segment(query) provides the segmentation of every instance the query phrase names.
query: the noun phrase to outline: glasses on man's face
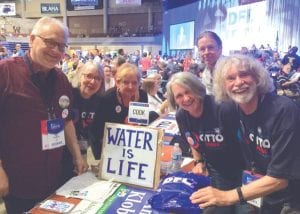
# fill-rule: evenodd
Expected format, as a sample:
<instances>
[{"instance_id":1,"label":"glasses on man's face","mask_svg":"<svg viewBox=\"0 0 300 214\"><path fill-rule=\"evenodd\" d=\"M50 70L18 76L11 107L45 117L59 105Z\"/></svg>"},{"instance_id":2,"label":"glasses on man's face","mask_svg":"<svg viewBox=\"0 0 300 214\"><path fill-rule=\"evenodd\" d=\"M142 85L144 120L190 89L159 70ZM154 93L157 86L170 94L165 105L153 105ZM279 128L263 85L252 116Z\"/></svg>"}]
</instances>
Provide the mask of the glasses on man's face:
<instances>
[{"instance_id":1,"label":"glasses on man's face","mask_svg":"<svg viewBox=\"0 0 300 214\"><path fill-rule=\"evenodd\" d=\"M61 52L65 52L65 50L68 46L64 43L60 43L55 41L51 39L45 38L39 35L35 35L38 37L41 39L42 39L42 40L48 48L52 49L56 47L58 47L58 50Z\"/></svg>"},{"instance_id":2,"label":"glasses on man's face","mask_svg":"<svg viewBox=\"0 0 300 214\"><path fill-rule=\"evenodd\" d=\"M91 74L81 74L83 75L85 79L90 81L95 80L96 82L100 82L101 80L102 79L98 76L95 76Z\"/></svg>"}]
</instances>

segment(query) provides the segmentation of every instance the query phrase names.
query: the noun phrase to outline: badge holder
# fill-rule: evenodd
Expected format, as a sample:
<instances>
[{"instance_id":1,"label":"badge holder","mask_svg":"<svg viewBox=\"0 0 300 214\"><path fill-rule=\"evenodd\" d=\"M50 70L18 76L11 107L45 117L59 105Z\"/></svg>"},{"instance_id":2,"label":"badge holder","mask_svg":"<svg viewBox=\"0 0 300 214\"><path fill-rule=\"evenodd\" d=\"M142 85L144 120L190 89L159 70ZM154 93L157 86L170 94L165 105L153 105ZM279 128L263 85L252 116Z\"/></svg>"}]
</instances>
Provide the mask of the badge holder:
<instances>
[{"instance_id":1,"label":"badge holder","mask_svg":"<svg viewBox=\"0 0 300 214\"><path fill-rule=\"evenodd\" d=\"M48 108L48 120L42 120L41 123L42 146L42 150L51 150L65 145L64 125L64 121L62 119L56 118L55 114L50 112Z\"/></svg>"},{"instance_id":2,"label":"badge holder","mask_svg":"<svg viewBox=\"0 0 300 214\"><path fill-rule=\"evenodd\" d=\"M245 185L254 181L262 177L262 175L257 173L251 172L253 171L244 170L243 173L242 177L242 181L243 185ZM256 207L261 208L262 203L262 199L260 196L259 198L251 199L253 200L249 200L246 202Z\"/></svg>"}]
</instances>

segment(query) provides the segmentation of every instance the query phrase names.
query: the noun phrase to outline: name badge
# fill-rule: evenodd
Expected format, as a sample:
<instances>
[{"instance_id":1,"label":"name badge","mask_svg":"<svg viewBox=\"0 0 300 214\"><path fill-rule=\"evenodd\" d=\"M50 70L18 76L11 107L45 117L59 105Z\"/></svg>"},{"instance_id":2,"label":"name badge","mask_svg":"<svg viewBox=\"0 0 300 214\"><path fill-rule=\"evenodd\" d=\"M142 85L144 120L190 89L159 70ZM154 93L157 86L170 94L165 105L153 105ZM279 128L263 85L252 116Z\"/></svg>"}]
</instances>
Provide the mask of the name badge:
<instances>
[{"instance_id":1,"label":"name badge","mask_svg":"<svg viewBox=\"0 0 300 214\"><path fill-rule=\"evenodd\" d=\"M64 125L64 123L62 119L54 119L50 120L42 120L41 123L42 146L42 150L51 150L65 145Z\"/></svg>"},{"instance_id":2,"label":"name badge","mask_svg":"<svg viewBox=\"0 0 300 214\"><path fill-rule=\"evenodd\" d=\"M262 177L262 175L256 173L252 173L249 171L245 170L244 172L243 170L242 181L243 185L245 185L254 181ZM253 200L249 200L246 202L256 207L260 208L262 204L262 199L260 196L259 198L251 199Z\"/></svg>"},{"instance_id":3,"label":"name badge","mask_svg":"<svg viewBox=\"0 0 300 214\"><path fill-rule=\"evenodd\" d=\"M149 121L149 104L147 103L134 102L130 102L129 105L128 119L128 123L137 124L148 125Z\"/></svg>"}]
</instances>

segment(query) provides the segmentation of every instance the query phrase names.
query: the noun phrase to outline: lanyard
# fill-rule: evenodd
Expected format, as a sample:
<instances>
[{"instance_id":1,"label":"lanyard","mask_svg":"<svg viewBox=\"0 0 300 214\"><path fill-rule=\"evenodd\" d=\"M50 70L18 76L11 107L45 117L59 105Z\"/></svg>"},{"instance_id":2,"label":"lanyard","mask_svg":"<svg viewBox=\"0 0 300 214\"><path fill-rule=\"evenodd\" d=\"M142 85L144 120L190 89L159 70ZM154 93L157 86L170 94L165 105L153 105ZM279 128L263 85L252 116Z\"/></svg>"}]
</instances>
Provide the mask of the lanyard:
<instances>
[{"instance_id":1,"label":"lanyard","mask_svg":"<svg viewBox=\"0 0 300 214\"><path fill-rule=\"evenodd\" d=\"M253 174L257 172L257 168L255 167L255 163L254 156L253 152L250 147L253 147L252 143L250 141L249 146L243 146L245 154L246 157L247 155L247 159L248 163L247 164L250 168L251 173ZM242 137L242 140L247 141L248 141L248 137L246 131L246 127L242 119L240 119L240 124ZM255 129L253 135L254 133L254 139L256 139L258 135L258 130L257 130L259 122L258 123L258 118L256 115L254 118L254 125ZM261 104L263 101L265 97L266 96L261 96L260 98L259 96L259 101L257 107L257 111L259 111ZM240 115L240 118L241 118L245 117L240 108L238 106L238 111ZM248 142L240 142L245 144Z\"/></svg>"},{"instance_id":2,"label":"lanyard","mask_svg":"<svg viewBox=\"0 0 300 214\"><path fill-rule=\"evenodd\" d=\"M43 73L39 72L34 72L33 68L32 63L26 53L23 57L23 58L27 65L30 71L30 78L33 83L39 90L41 94L42 99L44 103L47 107L48 117L48 119L55 119L56 117L52 103L52 101L54 94L55 77L55 73L51 70L50 70L48 75L43 76Z\"/></svg>"}]
</instances>

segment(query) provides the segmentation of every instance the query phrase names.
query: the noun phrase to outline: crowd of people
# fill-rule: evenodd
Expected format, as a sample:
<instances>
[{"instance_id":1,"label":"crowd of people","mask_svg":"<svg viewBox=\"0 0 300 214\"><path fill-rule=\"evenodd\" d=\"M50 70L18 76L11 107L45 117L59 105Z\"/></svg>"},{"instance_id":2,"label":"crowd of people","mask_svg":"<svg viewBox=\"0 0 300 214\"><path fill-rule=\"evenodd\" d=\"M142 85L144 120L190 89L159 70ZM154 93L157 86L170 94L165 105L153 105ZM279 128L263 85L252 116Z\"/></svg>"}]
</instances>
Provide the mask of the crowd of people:
<instances>
[{"instance_id":1,"label":"crowd of people","mask_svg":"<svg viewBox=\"0 0 300 214\"><path fill-rule=\"evenodd\" d=\"M181 135L181 146L189 145L194 162L193 173L211 176L211 186L199 190L191 195L190 200L204 209L204 213L238 214L243 213L260 213L275 214L300 213L300 163L299 97L298 92L300 59L297 54L298 48L293 46L281 60L277 52L267 49L270 59L260 59L256 52L241 51L238 55L222 56L222 41L218 35L211 31L202 32L198 37L197 44L201 64L194 60L191 53L179 60L169 57L151 57L138 51L130 56L121 48L115 56L103 55L97 51L85 58L74 54L70 56L65 53L68 40L68 28L55 18L43 17L35 25L29 37L30 50L22 55L5 59L0 61L0 107L1 111L0 140L0 197L3 197L7 213L22 213L29 210L37 203L43 200L69 179L77 174L84 173L88 168L86 156L88 147L91 147L95 159L100 160L104 126L106 122L128 124L129 102L150 103L150 122L172 110L176 112L176 119ZM262 203L254 207L245 201L263 197ZM242 179L245 175L253 179L245 183Z\"/></svg>"}]
</instances>

